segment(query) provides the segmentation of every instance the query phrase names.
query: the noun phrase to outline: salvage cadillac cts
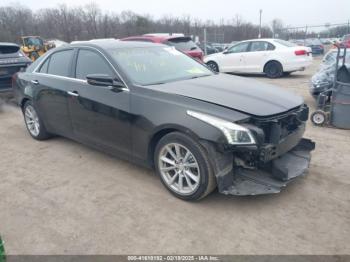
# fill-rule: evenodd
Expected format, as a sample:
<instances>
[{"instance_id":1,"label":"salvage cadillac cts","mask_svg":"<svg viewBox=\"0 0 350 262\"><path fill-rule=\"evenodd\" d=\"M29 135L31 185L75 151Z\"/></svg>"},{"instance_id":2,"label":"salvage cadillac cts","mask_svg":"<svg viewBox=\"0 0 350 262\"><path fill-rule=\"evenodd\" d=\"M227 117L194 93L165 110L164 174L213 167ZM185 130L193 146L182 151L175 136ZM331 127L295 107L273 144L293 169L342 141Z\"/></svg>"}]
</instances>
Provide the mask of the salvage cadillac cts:
<instances>
[{"instance_id":1,"label":"salvage cadillac cts","mask_svg":"<svg viewBox=\"0 0 350 262\"><path fill-rule=\"evenodd\" d=\"M14 88L18 102L22 108L26 126L31 136L38 140L48 139L52 134L64 136L125 159L155 168L166 188L177 197L186 200L195 200L205 197L217 186L220 193L236 195L253 195L279 192L287 183L307 170L310 160L310 153L314 148L314 142L302 138L308 116L308 108L299 97L269 85L239 77L214 73L205 66L173 48L164 45L135 42L120 42L113 40L75 44L51 51L31 65L26 72L18 73L14 79Z\"/></svg>"}]
</instances>

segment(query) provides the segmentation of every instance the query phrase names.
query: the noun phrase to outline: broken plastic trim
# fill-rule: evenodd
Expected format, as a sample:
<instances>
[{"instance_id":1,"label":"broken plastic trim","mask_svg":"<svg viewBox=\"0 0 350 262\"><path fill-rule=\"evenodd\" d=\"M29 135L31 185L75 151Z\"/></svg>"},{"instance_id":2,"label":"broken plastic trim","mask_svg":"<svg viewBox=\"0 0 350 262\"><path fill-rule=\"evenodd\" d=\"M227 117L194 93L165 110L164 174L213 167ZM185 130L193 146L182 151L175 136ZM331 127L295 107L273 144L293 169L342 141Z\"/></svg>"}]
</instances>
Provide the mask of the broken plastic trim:
<instances>
[{"instance_id":1,"label":"broken plastic trim","mask_svg":"<svg viewBox=\"0 0 350 262\"><path fill-rule=\"evenodd\" d=\"M308 169L311 158L311 151L315 149L315 143L307 139L302 139L297 146L290 151L278 158L272 161L269 169L265 170L260 169L252 170L241 168L234 168L233 171L223 176L217 176L219 192L225 194L245 196L250 195L259 195L264 194L279 193L286 185L297 177L305 175Z\"/></svg>"}]
</instances>

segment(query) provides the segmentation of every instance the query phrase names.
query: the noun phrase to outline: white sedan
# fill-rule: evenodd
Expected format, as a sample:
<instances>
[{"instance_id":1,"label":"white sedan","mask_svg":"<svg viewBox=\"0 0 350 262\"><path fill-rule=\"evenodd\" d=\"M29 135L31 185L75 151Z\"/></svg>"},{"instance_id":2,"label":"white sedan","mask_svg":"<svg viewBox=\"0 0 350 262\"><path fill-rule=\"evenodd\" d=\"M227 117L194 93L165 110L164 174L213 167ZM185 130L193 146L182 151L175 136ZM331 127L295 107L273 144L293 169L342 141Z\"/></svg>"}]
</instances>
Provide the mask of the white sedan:
<instances>
[{"instance_id":1,"label":"white sedan","mask_svg":"<svg viewBox=\"0 0 350 262\"><path fill-rule=\"evenodd\" d=\"M210 55L205 57L204 61L213 71L229 73L239 73L264 74L271 78L276 78L297 71L302 71L312 63L312 55L310 47L299 46L283 40L277 39L254 39L237 43L223 52Z\"/></svg>"}]
</instances>

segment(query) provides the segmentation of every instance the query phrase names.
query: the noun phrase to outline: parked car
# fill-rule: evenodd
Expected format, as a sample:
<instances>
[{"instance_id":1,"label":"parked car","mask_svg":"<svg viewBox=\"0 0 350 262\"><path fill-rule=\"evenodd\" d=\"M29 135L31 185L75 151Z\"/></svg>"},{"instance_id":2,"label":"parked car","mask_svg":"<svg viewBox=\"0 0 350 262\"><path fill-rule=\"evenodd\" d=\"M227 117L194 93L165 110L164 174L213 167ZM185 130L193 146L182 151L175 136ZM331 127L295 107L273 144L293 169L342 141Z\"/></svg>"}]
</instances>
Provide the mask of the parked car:
<instances>
[{"instance_id":1,"label":"parked car","mask_svg":"<svg viewBox=\"0 0 350 262\"><path fill-rule=\"evenodd\" d=\"M344 35L341 41L341 43L347 47L348 48L350 48L350 34L346 35Z\"/></svg>"},{"instance_id":2,"label":"parked car","mask_svg":"<svg viewBox=\"0 0 350 262\"><path fill-rule=\"evenodd\" d=\"M332 43L331 39L329 38L324 38L320 39L320 40L323 45L331 45Z\"/></svg>"},{"instance_id":3,"label":"parked car","mask_svg":"<svg viewBox=\"0 0 350 262\"><path fill-rule=\"evenodd\" d=\"M121 39L121 41L135 41L148 42L159 43L171 46L173 46L178 50L192 57L201 61L203 60L204 53L203 52L192 40L192 39L193 38L180 35L174 34L176 35L164 34L145 34L147 35L139 36L134 36Z\"/></svg>"},{"instance_id":4,"label":"parked car","mask_svg":"<svg viewBox=\"0 0 350 262\"><path fill-rule=\"evenodd\" d=\"M288 41L298 46L305 46L305 40L297 40L299 39L295 40L293 39Z\"/></svg>"},{"instance_id":5,"label":"parked car","mask_svg":"<svg viewBox=\"0 0 350 262\"><path fill-rule=\"evenodd\" d=\"M211 45L212 44L207 44L206 47L206 53L205 50L204 44L200 44L199 47L204 51L202 52L208 54L206 55L214 54L219 52L219 50Z\"/></svg>"},{"instance_id":6,"label":"parked car","mask_svg":"<svg viewBox=\"0 0 350 262\"><path fill-rule=\"evenodd\" d=\"M308 116L308 108L301 97L267 84L226 74L215 74L204 65L171 47L157 44L116 41L106 41L71 45L54 50L30 66L26 72L18 73L15 78L14 87L17 100L23 111L25 124L31 136L38 140L45 140L52 134L61 135L134 162L154 168L167 189L176 196L185 200L195 200L206 197L217 185L220 193L238 195L251 195L277 193L289 182L306 171L310 161L310 153L314 148L314 142L302 138Z\"/></svg>"},{"instance_id":7,"label":"parked car","mask_svg":"<svg viewBox=\"0 0 350 262\"><path fill-rule=\"evenodd\" d=\"M223 52L227 46L227 44L216 43L212 43L211 46L215 48L220 52Z\"/></svg>"},{"instance_id":8,"label":"parked car","mask_svg":"<svg viewBox=\"0 0 350 262\"><path fill-rule=\"evenodd\" d=\"M11 80L13 75L17 72L27 67L32 61L22 53L19 45L12 43L0 43L0 91L3 91L11 89Z\"/></svg>"},{"instance_id":9,"label":"parked car","mask_svg":"<svg viewBox=\"0 0 350 262\"><path fill-rule=\"evenodd\" d=\"M312 60L311 49L306 47L300 47L286 41L278 39L255 39L251 40L240 42L232 46L223 52L207 56L204 58L204 62L215 72L239 73L245 73L264 74L271 78L276 78L280 77L284 74L288 74L292 72L305 70L304 69L312 64Z\"/></svg>"},{"instance_id":10,"label":"parked car","mask_svg":"<svg viewBox=\"0 0 350 262\"><path fill-rule=\"evenodd\" d=\"M305 46L310 47L312 51L312 54L317 55L323 55L325 51L324 46L320 40L318 39L306 39L305 42Z\"/></svg>"},{"instance_id":11,"label":"parked car","mask_svg":"<svg viewBox=\"0 0 350 262\"><path fill-rule=\"evenodd\" d=\"M312 77L310 83L310 94L317 100L318 97L320 93L332 88L334 81L336 65L336 61L338 49L331 49L324 57L321 64L319 69ZM345 60L347 65L350 67L350 49L347 49L346 56ZM344 57L340 57L341 60Z\"/></svg>"}]
</instances>

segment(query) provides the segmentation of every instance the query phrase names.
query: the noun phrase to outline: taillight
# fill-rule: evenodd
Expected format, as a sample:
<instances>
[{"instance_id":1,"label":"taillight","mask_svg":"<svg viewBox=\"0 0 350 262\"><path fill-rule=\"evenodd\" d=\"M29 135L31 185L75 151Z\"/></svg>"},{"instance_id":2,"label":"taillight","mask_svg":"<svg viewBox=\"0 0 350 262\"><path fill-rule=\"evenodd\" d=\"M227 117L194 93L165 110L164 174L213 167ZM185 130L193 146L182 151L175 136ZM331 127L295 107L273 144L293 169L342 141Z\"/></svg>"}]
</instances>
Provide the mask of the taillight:
<instances>
[{"instance_id":1,"label":"taillight","mask_svg":"<svg viewBox=\"0 0 350 262\"><path fill-rule=\"evenodd\" d=\"M307 51L305 50L296 50L295 53L295 55L299 56L303 55L307 55Z\"/></svg>"},{"instance_id":2,"label":"taillight","mask_svg":"<svg viewBox=\"0 0 350 262\"><path fill-rule=\"evenodd\" d=\"M203 61L204 56L202 52L199 57L200 61L203 62Z\"/></svg>"}]
</instances>

